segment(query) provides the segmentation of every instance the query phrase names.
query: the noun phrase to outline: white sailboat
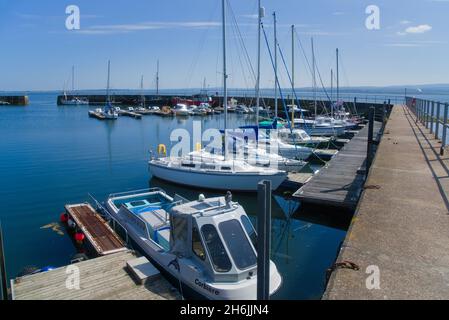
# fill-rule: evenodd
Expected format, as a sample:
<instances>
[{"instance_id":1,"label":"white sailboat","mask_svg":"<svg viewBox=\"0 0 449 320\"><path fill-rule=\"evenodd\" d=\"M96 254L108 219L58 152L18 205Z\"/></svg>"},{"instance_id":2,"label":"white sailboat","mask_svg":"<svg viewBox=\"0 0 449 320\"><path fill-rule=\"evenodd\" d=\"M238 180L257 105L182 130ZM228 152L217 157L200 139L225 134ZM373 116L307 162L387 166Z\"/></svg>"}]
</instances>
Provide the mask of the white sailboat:
<instances>
[{"instance_id":1,"label":"white sailboat","mask_svg":"<svg viewBox=\"0 0 449 320\"><path fill-rule=\"evenodd\" d=\"M177 287L182 286L182 292L187 298L194 299L227 300L257 300L257 254L256 250L257 234L243 207L238 203L232 201L232 196L229 192L226 197L206 198L201 194L197 201L190 202L176 195L172 197L159 188L110 195L106 202L106 209L112 218L125 228L134 246L143 254ZM269 277L270 287L270 294L274 294L282 285L282 278L274 262L270 261Z\"/></svg>"},{"instance_id":2,"label":"white sailboat","mask_svg":"<svg viewBox=\"0 0 449 320\"><path fill-rule=\"evenodd\" d=\"M211 189L247 191L256 192L259 181L266 180L271 181L273 191L276 190L287 177L287 173L276 169L256 167L248 164L244 161L228 159L228 143L224 143L224 159L199 159L193 156L152 159L149 162L149 169L154 176L163 180L194 187ZM223 0L223 65L224 103L225 141L227 141L227 115L228 109L227 80L228 76L227 71L226 26L226 21L225 0Z\"/></svg>"},{"instance_id":3,"label":"white sailboat","mask_svg":"<svg viewBox=\"0 0 449 320\"><path fill-rule=\"evenodd\" d=\"M60 102L61 105L88 105L89 103L90 102L86 99L82 99L78 97L73 97L70 99L68 98L67 93L65 87L63 92L64 98ZM75 84L74 86L75 79L75 68L76 67L72 66L72 94L74 94L75 90Z\"/></svg>"},{"instance_id":4,"label":"white sailboat","mask_svg":"<svg viewBox=\"0 0 449 320\"><path fill-rule=\"evenodd\" d=\"M257 148L251 145L243 145L240 150L236 150L231 155L234 160L243 161L257 167L269 168L269 167L288 172L299 172L307 163L301 160L289 159L277 154L267 152L267 151L260 148ZM191 152L189 155L197 158L198 159L212 159L225 160L222 155L213 154L203 149L203 150Z\"/></svg>"},{"instance_id":5,"label":"white sailboat","mask_svg":"<svg viewBox=\"0 0 449 320\"><path fill-rule=\"evenodd\" d=\"M107 96L106 101L106 105L104 109L98 108L94 111L89 111L89 115L92 115L93 113L97 113L104 117L104 119L109 120L114 120L118 119L119 116L116 108L114 108L110 100L110 61L108 61L108 70L107 87L106 94Z\"/></svg>"}]
</instances>

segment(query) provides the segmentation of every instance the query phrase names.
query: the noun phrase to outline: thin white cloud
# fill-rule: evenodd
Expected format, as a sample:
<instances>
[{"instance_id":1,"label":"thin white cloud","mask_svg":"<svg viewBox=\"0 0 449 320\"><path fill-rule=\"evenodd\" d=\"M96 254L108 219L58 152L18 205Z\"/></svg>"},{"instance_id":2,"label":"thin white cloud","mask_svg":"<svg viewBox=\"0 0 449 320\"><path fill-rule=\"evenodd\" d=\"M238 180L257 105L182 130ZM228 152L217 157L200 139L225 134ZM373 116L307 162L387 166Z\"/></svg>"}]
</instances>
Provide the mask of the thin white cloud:
<instances>
[{"instance_id":1,"label":"thin white cloud","mask_svg":"<svg viewBox=\"0 0 449 320\"><path fill-rule=\"evenodd\" d=\"M151 30L168 29L182 28L185 29L200 29L214 27L218 27L222 24L218 22L194 21L192 22L145 22L133 24L100 25L96 25L85 28L77 31L77 33L84 34L89 34L93 35L102 34L109 34L126 33Z\"/></svg>"},{"instance_id":2,"label":"thin white cloud","mask_svg":"<svg viewBox=\"0 0 449 320\"><path fill-rule=\"evenodd\" d=\"M445 41L437 41L430 40L426 41L414 41L400 42L390 43L384 44L384 46L393 47L428 47L434 45L443 44L447 44L447 42Z\"/></svg>"},{"instance_id":3,"label":"thin white cloud","mask_svg":"<svg viewBox=\"0 0 449 320\"><path fill-rule=\"evenodd\" d=\"M404 20L400 21L401 26L402 25L406 25L411 24L411 21L407 20Z\"/></svg>"},{"instance_id":4,"label":"thin white cloud","mask_svg":"<svg viewBox=\"0 0 449 320\"><path fill-rule=\"evenodd\" d=\"M242 14L244 15L240 15L240 17L250 19L258 19L258 14Z\"/></svg>"},{"instance_id":5,"label":"thin white cloud","mask_svg":"<svg viewBox=\"0 0 449 320\"><path fill-rule=\"evenodd\" d=\"M408 27L405 31L406 33L413 34L422 34L430 31L431 29L432 31L432 26L431 26L427 24L423 24L423 25L414 26L412 27Z\"/></svg>"}]
</instances>

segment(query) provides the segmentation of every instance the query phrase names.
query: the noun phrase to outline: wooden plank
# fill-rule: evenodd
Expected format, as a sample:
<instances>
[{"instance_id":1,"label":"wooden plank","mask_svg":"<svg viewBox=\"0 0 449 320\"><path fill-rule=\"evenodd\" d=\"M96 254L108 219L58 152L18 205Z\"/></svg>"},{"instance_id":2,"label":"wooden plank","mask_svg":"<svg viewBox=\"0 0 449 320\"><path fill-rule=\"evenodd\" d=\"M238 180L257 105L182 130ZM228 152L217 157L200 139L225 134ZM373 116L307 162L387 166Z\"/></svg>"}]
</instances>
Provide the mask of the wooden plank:
<instances>
[{"instance_id":1,"label":"wooden plank","mask_svg":"<svg viewBox=\"0 0 449 320\"><path fill-rule=\"evenodd\" d=\"M75 265L79 268L80 274L80 290L71 290L67 289L65 283L68 276L66 273L66 267L59 268L48 272L23 277L12 281L11 286L15 293L14 298L18 300L90 300L115 299L120 300L128 299L151 300L180 299L179 293L173 289L171 285L162 277L139 286L128 273L126 269L126 262L137 257L132 251L126 251L82 262Z\"/></svg>"},{"instance_id":2,"label":"wooden plank","mask_svg":"<svg viewBox=\"0 0 449 320\"><path fill-rule=\"evenodd\" d=\"M79 204L75 205L67 205L66 208L67 213L72 217L77 225L85 234L99 255L103 255L125 250L125 247L123 242L102 217L96 213L94 209L88 204Z\"/></svg>"}]
</instances>

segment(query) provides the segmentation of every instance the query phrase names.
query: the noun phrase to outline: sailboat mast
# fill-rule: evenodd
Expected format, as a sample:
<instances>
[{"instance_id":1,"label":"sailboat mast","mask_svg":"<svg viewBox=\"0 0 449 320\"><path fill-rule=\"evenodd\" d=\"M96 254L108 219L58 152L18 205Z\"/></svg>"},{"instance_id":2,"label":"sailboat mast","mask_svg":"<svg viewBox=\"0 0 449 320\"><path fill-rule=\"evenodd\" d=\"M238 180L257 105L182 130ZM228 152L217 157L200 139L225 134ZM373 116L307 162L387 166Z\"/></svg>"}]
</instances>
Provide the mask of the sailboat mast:
<instances>
[{"instance_id":1,"label":"sailboat mast","mask_svg":"<svg viewBox=\"0 0 449 320\"><path fill-rule=\"evenodd\" d=\"M259 124L259 118L260 98L260 90L261 68L261 30L263 13L263 9L261 6L261 0L258 0L258 42L257 63L257 73L256 94L256 115L257 127Z\"/></svg>"},{"instance_id":2,"label":"sailboat mast","mask_svg":"<svg viewBox=\"0 0 449 320\"><path fill-rule=\"evenodd\" d=\"M224 153L225 161L227 158L227 116L228 118L227 109L227 101L228 97L227 88L227 77L228 79L227 70L227 59L226 36L226 0L222 0L222 20L223 54L223 92L224 114L224 131L225 129L224 136L225 140L224 145Z\"/></svg>"},{"instance_id":3,"label":"sailboat mast","mask_svg":"<svg viewBox=\"0 0 449 320\"><path fill-rule=\"evenodd\" d=\"M141 99L142 107L145 107L145 103L144 88L144 77L142 74L141 79L140 87L141 91Z\"/></svg>"},{"instance_id":4,"label":"sailboat mast","mask_svg":"<svg viewBox=\"0 0 449 320\"><path fill-rule=\"evenodd\" d=\"M156 81L156 94L159 95L159 60L157 60L157 66Z\"/></svg>"},{"instance_id":5,"label":"sailboat mast","mask_svg":"<svg viewBox=\"0 0 449 320\"><path fill-rule=\"evenodd\" d=\"M331 118L333 118L333 69L331 69L331 88L330 92L331 108Z\"/></svg>"},{"instance_id":6,"label":"sailboat mast","mask_svg":"<svg viewBox=\"0 0 449 320\"><path fill-rule=\"evenodd\" d=\"M336 92L337 98L336 96L337 103L339 100L339 50L337 47L336 52L336 64L337 70L336 68L337 74L337 87Z\"/></svg>"},{"instance_id":7,"label":"sailboat mast","mask_svg":"<svg viewBox=\"0 0 449 320\"><path fill-rule=\"evenodd\" d=\"M107 86L107 102L110 102L110 60L108 60L108 69Z\"/></svg>"},{"instance_id":8,"label":"sailboat mast","mask_svg":"<svg viewBox=\"0 0 449 320\"><path fill-rule=\"evenodd\" d=\"M277 45L277 25L276 12L273 12L274 28L274 54L275 74L275 99L274 103L275 113L275 118L279 117L278 116L278 88L277 84L278 78L278 67L277 54L278 50Z\"/></svg>"},{"instance_id":9,"label":"sailboat mast","mask_svg":"<svg viewBox=\"0 0 449 320\"><path fill-rule=\"evenodd\" d=\"M72 66L72 94L74 93L74 89L75 85L74 86L75 78L75 66Z\"/></svg>"},{"instance_id":10,"label":"sailboat mast","mask_svg":"<svg viewBox=\"0 0 449 320\"><path fill-rule=\"evenodd\" d=\"M312 37L311 39L312 56L313 80L313 91L314 101L314 105L315 119L317 116L317 99L316 80L316 65L314 47L314 41Z\"/></svg>"},{"instance_id":11,"label":"sailboat mast","mask_svg":"<svg viewBox=\"0 0 449 320\"><path fill-rule=\"evenodd\" d=\"M293 129L294 127L294 123L295 107L294 109L295 103L295 56L295 48L294 35L295 27L293 24L291 27L291 31L292 51L292 118L291 125Z\"/></svg>"}]
</instances>

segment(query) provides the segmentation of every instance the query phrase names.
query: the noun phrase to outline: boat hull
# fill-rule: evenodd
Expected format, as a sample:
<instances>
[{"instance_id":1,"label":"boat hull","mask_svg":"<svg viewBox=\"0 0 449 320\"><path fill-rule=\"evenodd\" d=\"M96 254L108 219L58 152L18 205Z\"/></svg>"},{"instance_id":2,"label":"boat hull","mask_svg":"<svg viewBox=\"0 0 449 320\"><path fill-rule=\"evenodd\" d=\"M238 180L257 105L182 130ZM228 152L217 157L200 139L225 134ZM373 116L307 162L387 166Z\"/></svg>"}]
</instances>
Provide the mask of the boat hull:
<instances>
[{"instance_id":1,"label":"boat hull","mask_svg":"<svg viewBox=\"0 0 449 320\"><path fill-rule=\"evenodd\" d=\"M113 207L111 198L106 203L107 210L112 218L119 223L120 226L126 230L132 245L152 263L177 289L182 288L181 293L187 298L199 300L257 300L257 282L255 278L238 283L210 283L197 269L178 260L179 271L173 263L177 256L163 250L150 240L144 238L136 232L133 227L128 224ZM282 286L282 278L279 273L275 264L270 260L270 291L272 295Z\"/></svg>"},{"instance_id":2,"label":"boat hull","mask_svg":"<svg viewBox=\"0 0 449 320\"><path fill-rule=\"evenodd\" d=\"M272 189L276 190L287 177L286 172L281 171L275 174L266 175L255 173L240 173L236 174L194 170L181 170L162 165L156 164L150 161L149 168L152 175L160 179L182 185L208 189L237 191L256 192L258 187L258 183L264 180L270 180L272 184Z\"/></svg>"}]
</instances>

